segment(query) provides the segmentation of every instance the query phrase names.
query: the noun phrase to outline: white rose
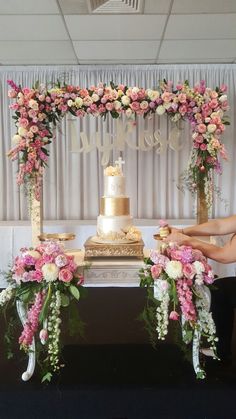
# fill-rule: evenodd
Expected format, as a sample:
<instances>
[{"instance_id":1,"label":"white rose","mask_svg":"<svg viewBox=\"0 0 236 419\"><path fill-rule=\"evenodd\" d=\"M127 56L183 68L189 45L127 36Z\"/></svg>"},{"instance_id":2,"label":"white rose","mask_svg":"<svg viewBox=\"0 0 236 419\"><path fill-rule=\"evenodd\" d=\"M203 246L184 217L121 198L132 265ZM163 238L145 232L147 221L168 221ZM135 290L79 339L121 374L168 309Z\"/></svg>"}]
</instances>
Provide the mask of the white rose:
<instances>
[{"instance_id":1,"label":"white rose","mask_svg":"<svg viewBox=\"0 0 236 419\"><path fill-rule=\"evenodd\" d=\"M200 275L203 271L204 273L205 268L204 270L204 265L199 261L195 261L193 264L194 267L197 275Z\"/></svg>"},{"instance_id":2,"label":"white rose","mask_svg":"<svg viewBox=\"0 0 236 419\"><path fill-rule=\"evenodd\" d=\"M24 127L19 127L18 129L18 133L21 137L25 137L26 136L28 132L27 129L23 128Z\"/></svg>"},{"instance_id":3,"label":"white rose","mask_svg":"<svg viewBox=\"0 0 236 419\"><path fill-rule=\"evenodd\" d=\"M21 136L16 134L16 135L13 136L12 139L13 144L17 144L21 141L22 137Z\"/></svg>"},{"instance_id":4,"label":"white rose","mask_svg":"<svg viewBox=\"0 0 236 419\"><path fill-rule=\"evenodd\" d=\"M121 107L121 102L116 100L115 102L114 100L114 108L115 110L119 110Z\"/></svg>"},{"instance_id":5,"label":"white rose","mask_svg":"<svg viewBox=\"0 0 236 419\"><path fill-rule=\"evenodd\" d=\"M83 104L83 99L79 97L78 96L75 100L75 103L77 108L81 108Z\"/></svg>"},{"instance_id":6,"label":"white rose","mask_svg":"<svg viewBox=\"0 0 236 419\"><path fill-rule=\"evenodd\" d=\"M42 271L44 279L47 282L52 282L57 280L59 272L59 268L53 263L47 263L42 267Z\"/></svg>"},{"instance_id":7,"label":"white rose","mask_svg":"<svg viewBox=\"0 0 236 419\"><path fill-rule=\"evenodd\" d=\"M128 106L130 103L130 98L127 96L125 95L121 97L121 101L124 106Z\"/></svg>"},{"instance_id":8,"label":"white rose","mask_svg":"<svg viewBox=\"0 0 236 419\"><path fill-rule=\"evenodd\" d=\"M165 109L169 109L171 107L171 103L169 102L165 102L167 103L163 103L165 104L163 105Z\"/></svg>"},{"instance_id":9,"label":"white rose","mask_svg":"<svg viewBox=\"0 0 236 419\"><path fill-rule=\"evenodd\" d=\"M182 277L183 273L182 269L182 265L180 261L169 261L166 265L165 270L168 276L173 279L177 279Z\"/></svg>"},{"instance_id":10,"label":"white rose","mask_svg":"<svg viewBox=\"0 0 236 419\"><path fill-rule=\"evenodd\" d=\"M222 95L219 99L220 103L221 102L227 101L227 95Z\"/></svg>"},{"instance_id":11,"label":"white rose","mask_svg":"<svg viewBox=\"0 0 236 419\"><path fill-rule=\"evenodd\" d=\"M209 124L207 127L207 131L210 133L216 132L215 131L217 127L215 124Z\"/></svg>"},{"instance_id":12,"label":"white rose","mask_svg":"<svg viewBox=\"0 0 236 419\"><path fill-rule=\"evenodd\" d=\"M205 117L205 123L209 123L211 119L212 118L207 117L206 119Z\"/></svg>"},{"instance_id":13,"label":"white rose","mask_svg":"<svg viewBox=\"0 0 236 419\"><path fill-rule=\"evenodd\" d=\"M136 94L137 93L141 90L137 87L133 87L132 89L132 93Z\"/></svg>"},{"instance_id":14,"label":"white rose","mask_svg":"<svg viewBox=\"0 0 236 419\"><path fill-rule=\"evenodd\" d=\"M38 259L42 256L41 255L38 251L32 250L31 250L27 251L27 253L28 255L34 257L32 258Z\"/></svg>"},{"instance_id":15,"label":"white rose","mask_svg":"<svg viewBox=\"0 0 236 419\"><path fill-rule=\"evenodd\" d=\"M67 105L70 107L72 107L74 103L70 98L67 102Z\"/></svg>"},{"instance_id":16,"label":"white rose","mask_svg":"<svg viewBox=\"0 0 236 419\"><path fill-rule=\"evenodd\" d=\"M164 106L163 105L159 105L156 110L156 113L161 116L162 115L166 112L166 110Z\"/></svg>"},{"instance_id":17,"label":"white rose","mask_svg":"<svg viewBox=\"0 0 236 419\"><path fill-rule=\"evenodd\" d=\"M91 97L92 97L93 102L97 102L100 98L96 93L93 93Z\"/></svg>"}]
</instances>

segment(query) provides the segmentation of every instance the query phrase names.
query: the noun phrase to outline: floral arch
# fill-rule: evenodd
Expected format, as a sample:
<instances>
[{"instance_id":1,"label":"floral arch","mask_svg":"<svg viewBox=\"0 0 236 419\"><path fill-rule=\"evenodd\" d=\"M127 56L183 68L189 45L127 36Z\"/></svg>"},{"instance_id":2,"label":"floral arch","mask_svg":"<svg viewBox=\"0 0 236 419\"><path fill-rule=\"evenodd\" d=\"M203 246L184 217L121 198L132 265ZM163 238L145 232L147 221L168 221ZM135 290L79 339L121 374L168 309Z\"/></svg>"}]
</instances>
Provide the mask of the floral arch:
<instances>
[{"instance_id":1,"label":"floral arch","mask_svg":"<svg viewBox=\"0 0 236 419\"><path fill-rule=\"evenodd\" d=\"M105 118L109 112L113 118L118 118L123 113L129 118L134 118L139 115L146 117L156 113L160 116L165 114L173 121L188 120L192 130L192 149L190 159L185 172L185 180L187 188L193 193L200 191L202 198L207 197L207 205L211 207L213 186L213 172L221 173L221 167L220 158L227 159L226 151L221 139L222 134L229 123L225 115L228 105L225 85L213 89L206 87L204 80L194 87L190 87L188 82L180 83L174 87L172 82L162 81L156 90L137 87L129 87L122 84L116 85L112 82L108 85L103 83L85 88L79 86L63 85L58 84L50 88L38 83L32 88L17 86L13 81L9 80L10 89L8 95L14 101L9 107L15 111L14 118L17 131L12 140L13 146L8 153L10 160L19 160L19 168L17 176L17 185L26 184L36 200L40 201L40 196L43 171L48 159L49 151L47 147L53 140L53 129L68 112L77 117L83 117L88 114Z\"/></svg>"}]
</instances>

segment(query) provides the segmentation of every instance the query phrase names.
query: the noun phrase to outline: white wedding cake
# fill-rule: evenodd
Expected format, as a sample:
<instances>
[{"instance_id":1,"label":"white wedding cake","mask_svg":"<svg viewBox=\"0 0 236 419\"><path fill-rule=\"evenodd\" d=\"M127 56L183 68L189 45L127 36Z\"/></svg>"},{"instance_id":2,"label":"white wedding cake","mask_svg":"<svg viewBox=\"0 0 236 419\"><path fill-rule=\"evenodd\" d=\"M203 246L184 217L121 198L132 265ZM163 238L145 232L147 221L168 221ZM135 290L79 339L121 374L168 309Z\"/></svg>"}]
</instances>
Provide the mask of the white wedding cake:
<instances>
[{"instance_id":1,"label":"white wedding cake","mask_svg":"<svg viewBox=\"0 0 236 419\"><path fill-rule=\"evenodd\" d=\"M139 241L141 238L141 233L133 225L133 218L130 214L130 198L125 195L125 177L123 174L121 165L124 163L120 157L115 167L111 166L107 167L104 171L104 194L101 199L100 206L100 214L97 219L97 236L100 241L105 242L126 242Z\"/></svg>"}]
</instances>

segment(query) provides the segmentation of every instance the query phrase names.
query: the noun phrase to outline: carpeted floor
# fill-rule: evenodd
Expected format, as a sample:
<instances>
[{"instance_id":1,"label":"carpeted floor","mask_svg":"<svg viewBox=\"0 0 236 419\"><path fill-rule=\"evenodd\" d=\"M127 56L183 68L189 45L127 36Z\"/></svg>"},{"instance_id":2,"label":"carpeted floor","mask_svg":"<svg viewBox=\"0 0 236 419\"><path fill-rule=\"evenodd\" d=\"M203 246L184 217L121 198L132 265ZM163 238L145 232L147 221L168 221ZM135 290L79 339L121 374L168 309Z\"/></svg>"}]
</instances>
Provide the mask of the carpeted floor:
<instances>
[{"instance_id":1,"label":"carpeted floor","mask_svg":"<svg viewBox=\"0 0 236 419\"><path fill-rule=\"evenodd\" d=\"M169 338L155 350L148 344L148 337L142 322L136 320L143 308L145 301L145 291L141 289L99 289L89 289L88 297L79 302L79 311L83 320L86 324L85 338L69 337L68 326L63 321L63 334L65 345L63 352L64 369L59 377L55 377L49 385L41 384L38 369L29 382L22 382L21 375L26 368L27 358L18 348L17 341L21 328L17 331L15 339L15 357L7 362L4 352L3 339L5 325L2 317L0 323L0 419L143 419L236 419L236 376L231 368L226 368L216 361L206 366L207 378L203 381L196 380L192 365L185 360L183 354Z\"/></svg>"},{"instance_id":2,"label":"carpeted floor","mask_svg":"<svg viewBox=\"0 0 236 419\"><path fill-rule=\"evenodd\" d=\"M20 378L26 364L25 359L12 361L3 361L1 356L0 401L0 419L6 419L20 418L25 419L75 418L82 419L169 419L182 418L211 419L218 418L227 419L236 418L235 383L234 374L228 372L218 363L213 367L207 368L208 374L206 380L196 380L192 367L188 362L184 360L182 354L176 346L168 344L162 344L156 351L148 345L73 345L64 347L63 356L66 366L59 377L55 378L49 385L41 385L38 370L30 382L23 383Z\"/></svg>"}]
</instances>

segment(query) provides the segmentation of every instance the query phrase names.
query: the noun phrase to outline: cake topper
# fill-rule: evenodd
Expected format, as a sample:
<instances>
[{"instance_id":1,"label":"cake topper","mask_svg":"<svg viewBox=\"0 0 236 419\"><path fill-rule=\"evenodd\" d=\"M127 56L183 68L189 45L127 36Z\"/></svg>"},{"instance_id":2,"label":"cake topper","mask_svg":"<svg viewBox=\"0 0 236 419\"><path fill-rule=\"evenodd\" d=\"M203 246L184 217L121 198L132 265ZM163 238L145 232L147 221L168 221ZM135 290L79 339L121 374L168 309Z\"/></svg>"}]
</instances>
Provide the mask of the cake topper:
<instances>
[{"instance_id":1,"label":"cake topper","mask_svg":"<svg viewBox=\"0 0 236 419\"><path fill-rule=\"evenodd\" d=\"M122 175L123 174L122 167L123 164L124 166L125 162L126 161L122 160L122 157L119 157L118 160L115 161L116 166L118 166L121 171Z\"/></svg>"}]
</instances>

